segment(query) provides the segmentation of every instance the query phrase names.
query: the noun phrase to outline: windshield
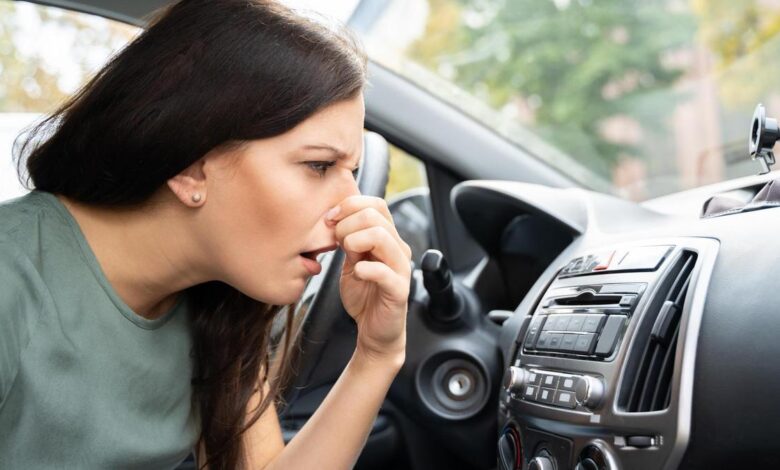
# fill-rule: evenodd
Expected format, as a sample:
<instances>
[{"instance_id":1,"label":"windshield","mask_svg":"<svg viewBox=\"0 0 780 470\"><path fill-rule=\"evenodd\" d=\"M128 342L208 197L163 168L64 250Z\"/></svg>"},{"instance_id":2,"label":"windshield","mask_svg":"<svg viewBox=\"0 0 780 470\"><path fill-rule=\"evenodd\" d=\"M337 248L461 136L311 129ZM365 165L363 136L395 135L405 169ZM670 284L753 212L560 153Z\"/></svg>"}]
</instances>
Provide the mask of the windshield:
<instances>
[{"instance_id":1,"label":"windshield","mask_svg":"<svg viewBox=\"0 0 780 470\"><path fill-rule=\"evenodd\" d=\"M316 11L348 23L359 33L371 58L423 87L586 186L637 201L757 172L760 167L747 156L747 137L752 113L757 103L765 103L769 117L780 114L780 81L774 72L780 63L780 1L684 0L344 0L338 1L286 0L293 8Z\"/></svg>"}]
</instances>

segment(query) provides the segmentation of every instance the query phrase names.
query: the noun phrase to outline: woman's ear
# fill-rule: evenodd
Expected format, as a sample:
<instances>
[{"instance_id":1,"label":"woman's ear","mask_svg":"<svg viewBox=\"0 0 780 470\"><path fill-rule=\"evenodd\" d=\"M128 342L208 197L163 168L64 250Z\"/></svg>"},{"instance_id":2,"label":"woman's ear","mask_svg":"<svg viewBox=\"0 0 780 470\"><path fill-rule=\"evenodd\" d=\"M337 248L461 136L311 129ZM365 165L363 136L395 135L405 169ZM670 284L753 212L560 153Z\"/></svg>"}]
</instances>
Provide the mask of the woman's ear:
<instances>
[{"instance_id":1,"label":"woman's ear","mask_svg":"<svg viewBox=\"0 0 780 470\"><path fill-rule=\"evenodd\" d=\"M206 199L207 193L206 176L203 170L204 159L201 158L179 173L168 180L167 185L182 203L189 207L198 207L204 204Z\"/></svg>"}]
</instances>

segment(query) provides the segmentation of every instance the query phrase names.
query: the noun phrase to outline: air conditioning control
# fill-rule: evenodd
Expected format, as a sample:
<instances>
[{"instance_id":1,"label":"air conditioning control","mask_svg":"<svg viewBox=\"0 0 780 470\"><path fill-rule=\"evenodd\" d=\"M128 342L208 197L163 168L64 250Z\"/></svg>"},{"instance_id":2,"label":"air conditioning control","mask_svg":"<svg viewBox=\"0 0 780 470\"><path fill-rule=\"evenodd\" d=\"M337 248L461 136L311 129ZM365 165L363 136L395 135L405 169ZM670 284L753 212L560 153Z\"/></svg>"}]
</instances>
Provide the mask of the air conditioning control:
<instances>
[{"instance_id":1,"label":"air conditioning control","mask_svg":"<svg viewBox=\"0 0 780 470\"><path fill-rule=\"evenodd\" d=\"M525 379L527 372L520 367L510 366L505 377L504 384L505 389L510 393L516 395L521 395L526 381Z\"/></svg>"},{"instance_id":2,"label":"air conditioning control","mask_svg":"<svg viewBox=\"0 0 780 470\"><path fill-rule=\"evenodd\" d=\"M609 470L609 466L605 455L600 448L594 445L588 445L583 450L580 455L577 463L574 470Z\"/></svg>"},{"instance_id":3,"label":"air conditioning control","mask_svg":"<svg viewBox=\"0 0 780 470\"><path fill-rule=\"evenodd\" d=\"M548 457L540 456L536 457L529 462L528 470L555 470L553 463Z\"/></svg>"},{"instance_id":4,"label":"air conditioning control","mask_svg":"<svg viewBox=\"0 0 780 470\"><path fill-rule=\"evenodd\" d=\"M590 409L594 409L600 405L604 395L604 386L602 380L589 376L581 376L576 386L576 390L575 395L577 402L581 405Z\"/></svg>"},{"instance_id":5,"label":"air conditioning control","mask_svg":"<svg viewBox=\"0 0 780 470\"><path fill-rule=\"evenodd\" d=\"M518 431L513 426L506 426L498 442L498 470L518 470L522 467L524 458L523 455L522 445Z\"/></svg>"}]
</instances>

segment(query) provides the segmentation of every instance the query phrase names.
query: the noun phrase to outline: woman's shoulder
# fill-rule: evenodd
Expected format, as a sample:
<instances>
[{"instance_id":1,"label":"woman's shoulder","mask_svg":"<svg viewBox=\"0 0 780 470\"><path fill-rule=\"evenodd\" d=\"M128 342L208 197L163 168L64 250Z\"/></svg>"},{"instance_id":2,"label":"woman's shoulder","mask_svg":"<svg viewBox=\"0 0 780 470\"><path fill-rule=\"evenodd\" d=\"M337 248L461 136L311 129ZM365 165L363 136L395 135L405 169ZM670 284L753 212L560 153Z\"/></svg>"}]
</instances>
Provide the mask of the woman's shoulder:
<instances>
[{"instance_id":1,"label":"woman's shoulder","mask_svg":"<svg viewBox=\"0 0 780 470\"><path fill-rule=\"evenodd\" d=\"M9 263L23 263L25 259L38 271L42 271L52 258L71 256L78 245L73 239L72 228L67 218L63 214L55 195L44 191L34 190L22 196L0 202L0 263L7 267Z\"/></svg>"},{"instance_id":2,"label":"woman's shoulder","mask_svg":"<svg viewBox=\"0 0 780 470\"><path fill-rule=\"evenodd\" d=\"M8 208L4 205L0 210L0 220L4 221L0 234L0 405L5 394L15 378L17 366L23 350L31 338L41 316L51 302L51 295L35 264L30 258L25 246L17 241L12 231L14 227L19 227L21 221L9 217L9 225L5 225Z\"/></svg>"},{"instance_id":3,"label":"woman's shoulder","mask_svg":"<svg viewBox=\"0 0 780 470\"><path fill-rule=\"evenodd\" d=\"M0 220L4 221L0 227L0 241L12 243L23 244L24 240L29 239L30 230L40 225L43 220L52 221L57 221L53 204L54 195L47 192L34 190L24 195L11 199L0 201ZM52 219L47 214L55 215Z\"/></svg>"}]
</instances>

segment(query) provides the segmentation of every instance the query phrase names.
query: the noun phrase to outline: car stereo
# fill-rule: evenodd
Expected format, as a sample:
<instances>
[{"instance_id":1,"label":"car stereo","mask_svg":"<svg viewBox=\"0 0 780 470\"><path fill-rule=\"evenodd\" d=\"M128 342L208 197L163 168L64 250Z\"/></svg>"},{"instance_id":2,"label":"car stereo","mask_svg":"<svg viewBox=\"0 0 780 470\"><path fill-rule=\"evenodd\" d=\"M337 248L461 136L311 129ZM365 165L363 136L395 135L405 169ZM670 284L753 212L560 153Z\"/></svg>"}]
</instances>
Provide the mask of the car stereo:
<instances>
[{"instance_id":1,"label":"car stereo","mask_svg":"<svg viewBox=\"0 0 780 470\"><path fill-rule=\"evenodd\" d=\"M611 284L587 284L550 290L543 300L528 329L523 344L524 352L529 353L575 356L582 358L597 359L608 357L614 350L619 338L639 298L646 287L646 283L613 283Z\"/></svg>"}]
</instances>

